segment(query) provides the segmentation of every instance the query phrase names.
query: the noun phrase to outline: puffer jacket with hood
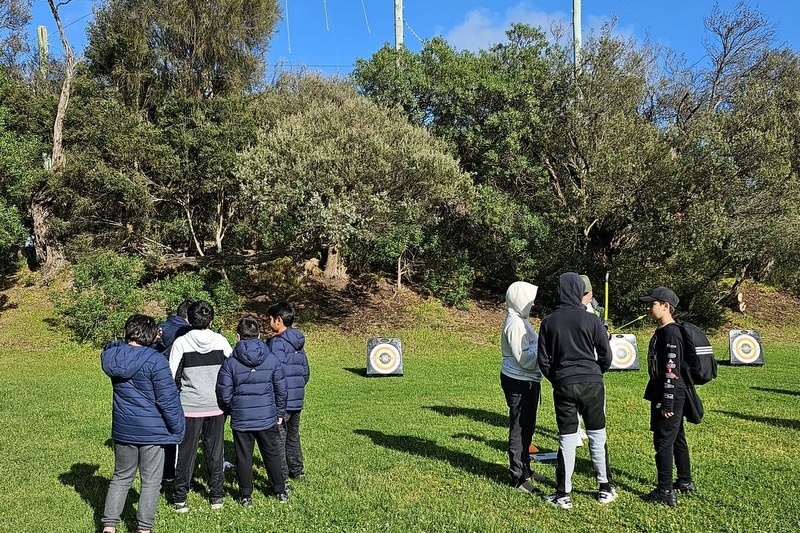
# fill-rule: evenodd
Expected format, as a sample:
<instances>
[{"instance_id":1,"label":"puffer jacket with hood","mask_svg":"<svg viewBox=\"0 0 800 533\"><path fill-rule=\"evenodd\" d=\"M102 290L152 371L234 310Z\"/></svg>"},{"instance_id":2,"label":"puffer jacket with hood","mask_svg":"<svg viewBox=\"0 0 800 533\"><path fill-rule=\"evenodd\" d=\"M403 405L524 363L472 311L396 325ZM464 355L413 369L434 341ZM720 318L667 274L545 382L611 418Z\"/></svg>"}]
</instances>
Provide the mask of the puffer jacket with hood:
<instances>
[{"instance_id":1,"label":"puffer jacket with hood","mask_svg":"<svg viewBox=\"0 0 800 533\"><path fill-rule=\"evenodd\" d=\"M170 353L170 369L179 386L182 407L186 416L213 416L222 414L217 402L215 391L218 373L222 364L233 350L226 338L210 329L193 329L175 340Z\"/></svg>"},{"instance_id":2,"label":"puffer jacket with hood","mask_svg":"<svg viewBox=\"0 0 800 533\"><path fill-rule=\"evenodd\" d=\"M282 332L272 337L269 341L270 350L276 355L283 366L283 370L287 381L288 393L287 411L301 411L304 406L304 394L305 386L309 380L310 374L309 364L304 349L305 337L298 329L288 328Z\"/></svg>"},{"instance_id":3,"label":"puffer jacket with hood","mask_svg":"<svg viewBox=\"0 0 800 533\"><path fill-rule=\"evenodd\" d=\"M185 318L177 315L171 315L164 321L159 324L162 334L155 348L163 353L168 358L169 358L172 345L177 338L192 330L191 326Z\"/></svg>"},{"instance_id":4,"label":"puffer jacket with hood","mask_svg":"<svg viewBox=\"0 0 800 533\"><path fill-rule=\"evenodd\" d=\"M281 365L277 358L260 339L248 339L237 342L232 355L223 363L218 376L216 387L216 393L219 404L231 417L231 428L237 431L250 432L270 429L276 425L277 419L285 417L287 393L286 382Z\"/></svg>"},{"instance_id":5,"label":"puffer jacket with hood","mask_svg":"<svg viewBox=\"0 0 800 533\"><path fill-rule=\"evenodd\" d=\"M602 375L611 366L612 356L607 332L600 318L592 313L588 313L581 302L585 285L577 273L564 273L559 278L556 306L553 312L543 319L539 332L538 353L539 366L543 374L554 386L575 383L602 382Z\"/></svg>"},{"instance_id":6,"label":"puffer jacket with hood","mask_svg":"<svg viewBox=\"0 0 800 533\"><path fill-rule=\"evenodd\" d=\"M506 308L507 312L503 327L501 338L501 350L503 358L501 368L502 374L517 380L540 382L542 377L537 360L537 352L538 336L529 321L529 315L538 291L538 287L526 282L519 281L511 284L506 293Z\"/></svg>"},{"instance_id":7,"label":"puffer jacket with hood","mask_svg":"<svg viewBox=\"0 0 800 533\"><path fill-rule=\"evenodd\" d=\"M116 341L107 345L101 354L101 363L103 371L111 378L113 388L112 437L115 442L140 445L156 445L179 444L183 439L185 428L185 420L176 386L171 376L167 361L161 353L150 347L130 345L122 341Z\"/></svg>"}]
</instances>

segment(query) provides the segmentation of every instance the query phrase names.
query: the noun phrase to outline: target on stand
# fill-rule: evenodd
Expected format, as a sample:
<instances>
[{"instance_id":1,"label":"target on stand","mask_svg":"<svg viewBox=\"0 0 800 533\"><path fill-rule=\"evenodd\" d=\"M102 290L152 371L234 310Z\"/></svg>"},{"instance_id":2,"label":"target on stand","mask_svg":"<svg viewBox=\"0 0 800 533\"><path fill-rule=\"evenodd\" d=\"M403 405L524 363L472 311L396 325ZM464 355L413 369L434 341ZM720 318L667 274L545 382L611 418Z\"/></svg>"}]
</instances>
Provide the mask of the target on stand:
<instances>
[{"instance_id":1,"label":"target on stand","mask_svg":"<svg viewBox=\"0 0 800 533\"><path fill-rule=\"evenodd\" d=\"M402 358L402 346L399 338L371 338L367 344L367 375L372 376L395 375L403 375Z\"/></svg>"},{"instance_id":2,"label":"target on stand","mask_svg":"<svg viewBox=\"0 0 800 533\"><path fill-rule=\"evenodd\" d=\"M764 360L760 337L759 333L753 330L729 330L729 336L730 340L729 347L730 363L734 365L764 365Z\"/></svg>"},{"instance_id":3,"label":"target on stand","mask_svg":"<svg viewBox=\"0 0 800 533\"><path fill-rule=\"evenodd\" d=\"M612 353L612 362L610 370L639 370L640 367L637 354L637 343L634 334L612 334L610 341L610 345Z\"/></svg>"}]
</instances>

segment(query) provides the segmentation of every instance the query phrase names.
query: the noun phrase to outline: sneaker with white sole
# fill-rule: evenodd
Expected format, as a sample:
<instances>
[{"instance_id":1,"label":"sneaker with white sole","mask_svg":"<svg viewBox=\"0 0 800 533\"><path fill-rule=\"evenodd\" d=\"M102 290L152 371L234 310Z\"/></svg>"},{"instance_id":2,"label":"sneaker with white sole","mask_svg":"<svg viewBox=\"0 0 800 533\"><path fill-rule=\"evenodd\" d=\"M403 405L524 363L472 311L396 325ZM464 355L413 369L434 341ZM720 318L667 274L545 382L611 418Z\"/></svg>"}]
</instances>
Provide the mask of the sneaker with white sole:
<instances>
[{"instance_id":1,"label":"sneaker with white sole","mask_svg":"<svg viewBox=\"0 0 800 533\"><path fill-rule=\"evenodd\" d=\"M570 494L554 493L544 497L545 502L553 506L564 509L572 509L572 504Z\"/></svg>"},{"instance_id":2,"label":"sneaker with white sole","mask_svg":"<svg viewBox=\"0 0 800 533\"><path fill-rule=\"evenodd\" d=\"M182 501L184 502L173 502L172 506L175 511L179 513L185 513L189 511L189 508L186 501Z\"/></svg>"},{"instance_id":3,"label":"sneaker with white sole","mask_svg":"<svg viewBox=\"0 0 800 533\"><path fill-rule=\"evenodd\" d=\"M222 498L212 498L210 501L211 505L211 509L215 510L219 510L223 508L224 504L224 499Z\"/></svg>"},{"instance_id":4,"label":"sneaker with white sole","mask_svg":"<svg viewBox=\"0 0 800 533\"><path fill-rule=\"evenodd\" d=\"M598 491L597 496L597 501L601 504L608 504L612 502L618 498L618 494L614 487L610 487L609 489L602 489Z\"/></svg>"}]
</instances>

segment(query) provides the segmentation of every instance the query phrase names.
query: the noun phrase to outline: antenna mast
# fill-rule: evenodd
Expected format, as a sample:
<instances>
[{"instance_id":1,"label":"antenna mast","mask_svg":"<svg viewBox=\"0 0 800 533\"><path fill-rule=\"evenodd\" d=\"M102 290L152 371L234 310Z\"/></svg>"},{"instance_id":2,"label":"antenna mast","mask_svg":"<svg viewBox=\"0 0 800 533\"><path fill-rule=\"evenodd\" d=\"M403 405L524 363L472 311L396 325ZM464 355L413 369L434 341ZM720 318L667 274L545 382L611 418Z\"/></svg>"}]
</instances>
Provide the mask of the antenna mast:
<instances>
[{"instance_id":1,"label":"antenna mast","mask_svg":"<svg viewBox=\"0 0 800 533\"><path fill-rule=\"evenodd\" d=\"M395 20L395 50L399 50L404 46L403 39L403 0L394 0Z\"/></svg>"},{"instance_id":2,"label":"antenna mast","mask_svg":"<svg viewBox=\"0 0 800 533\"><path fill-rule=\"evenodd\" d=\"M581 0L573 0L573 41L574 63L574 68L576 73L579 71L581 63Z\"/></svg>"}]
</instances>

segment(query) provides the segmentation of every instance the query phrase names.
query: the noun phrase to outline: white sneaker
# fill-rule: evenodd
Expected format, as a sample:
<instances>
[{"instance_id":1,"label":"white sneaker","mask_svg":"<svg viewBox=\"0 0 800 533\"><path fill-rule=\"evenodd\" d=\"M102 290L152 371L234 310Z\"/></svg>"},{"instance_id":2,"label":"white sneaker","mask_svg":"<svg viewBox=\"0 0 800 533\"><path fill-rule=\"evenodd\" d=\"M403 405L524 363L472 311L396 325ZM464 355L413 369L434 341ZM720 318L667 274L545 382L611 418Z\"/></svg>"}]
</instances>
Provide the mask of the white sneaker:
<instances>
[{"instance_id":1,"label":"white sneaker","mask_svg":"<svg viewBox=\"0 0 800 533\"><path fill-rule=\"evenodd\" d=\"M570 495L566 494L553 493L553 494L544 497L545 502L553 506L564 509L572 509L572 504Z\"/></svg>"},{"instance_id":2,"label":"white sneaker","mask_svg":"<svg viewBox=\"0 0 800 533\"><path fill-rule=\"evenodd\" d=\"M615 488L611 487L610 490L599 490L597 494L597 501L601 504L608 504L612 502L618 498L618 494Z\"/></svg>"}]
</instances>

